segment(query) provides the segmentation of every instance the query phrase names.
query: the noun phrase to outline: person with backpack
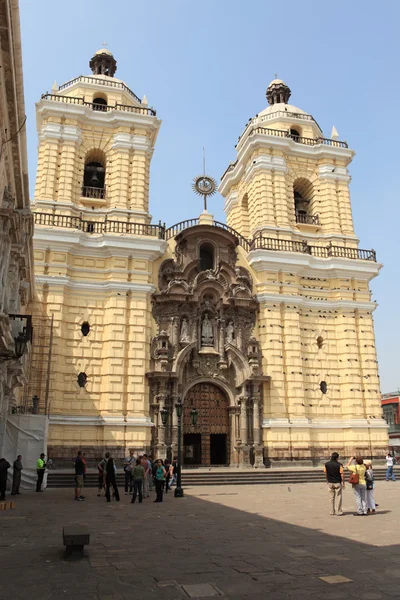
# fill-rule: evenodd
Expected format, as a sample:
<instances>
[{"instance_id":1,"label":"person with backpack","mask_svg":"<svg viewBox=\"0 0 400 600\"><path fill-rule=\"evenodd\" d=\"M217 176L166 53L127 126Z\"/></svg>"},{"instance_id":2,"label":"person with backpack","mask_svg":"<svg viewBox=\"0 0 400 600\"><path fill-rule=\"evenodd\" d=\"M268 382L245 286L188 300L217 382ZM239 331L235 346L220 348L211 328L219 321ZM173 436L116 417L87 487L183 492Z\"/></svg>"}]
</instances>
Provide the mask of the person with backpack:
<instances>
[{"instance_id":1,"label":"person with backpack","mask_svg":"<svg viewBox=\"0 0 400 600\"><path fill-rule=\"evenodd\" d=\"M366 467L365 477L366 481L366 496L367 510L367 514L376 514L376 505L374 499L374 486L375 488L374 480L374 476L372 466L372 461L367 459L364 463Z\"/></svg>"},{"instance_id":2,"label":"person with backpack","mask_svg":"<svg viewBox=\"0 0 400 600\"><path fill-rule=\"evenodd\" d=\"M106 465L106 481L105 479L106 487L106 498L107 502L111 502L110 493L110 487L114 488L113 489L113 493L115 500L119 502L120 500L119 492L116 481L116 469L114 464L114 460L108 451L105 456L107 462Z\"/></svg>"},{"instance_id":3,"label":"person with backpack","mask_svg":"<svg viewBox=\"0 0 400 600\"><path fill-rule=\"evenodd\" d=\"M157 494L155 502L163 502L163 492L165 481L166 476L166 472L161 459L157 460L157 467L155 477L156 490Z\"/></svg>"},{"instance_id":4,"label":"person with backpack","mask_svg":"<svg viewBox=\"0 0 400 600\"><path fill-rule=\"evenodd\" d=\"M362 457L351 457L346 465L346 469L350 471L351 473L349 481L352 485L356 502L357 512L354 516L360 516L367 515L366 492L366 481L365 477L366 467L364 464ZM355 465L351 465L353 461L355 461Z\"/></svg>"}]
</instances>

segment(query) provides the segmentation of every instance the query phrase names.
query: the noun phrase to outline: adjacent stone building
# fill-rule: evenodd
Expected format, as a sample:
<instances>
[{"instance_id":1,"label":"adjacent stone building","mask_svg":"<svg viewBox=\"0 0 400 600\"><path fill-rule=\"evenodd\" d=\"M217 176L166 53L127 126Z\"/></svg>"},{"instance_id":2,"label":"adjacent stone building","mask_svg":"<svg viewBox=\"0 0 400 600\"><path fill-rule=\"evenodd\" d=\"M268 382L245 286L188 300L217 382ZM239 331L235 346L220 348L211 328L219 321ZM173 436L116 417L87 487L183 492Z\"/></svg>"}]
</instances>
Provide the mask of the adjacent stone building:
<instances>
[{"instance_id":1,"label":"adjacent stone building","mask_svg":"<svg viewBox=\"0 0 400 600\"><path fill-rule=\"evenodd\" d=\"M25 113L18 0L0 0L0 457L3 456L8 417L11 408L20 404L27 378L27 367L31 338L31 318L26 313L27 304L31 300L33 291L33 219L29 206L28 174L26 142Z\"/></svg>"},{"instance_id":2,"label":"adjacent stone building","mask_svg":"<svg viewBox=\"0 0 400 600\"><path fill-rule=\"evenodd\" d=\"M184 402L183 427L184 463L189 464L245 466L291 461L317 461L335 449L343 455L359 452L379 456L387 446L387 427L382 418L369 282L380 271L374 251L359 249L352 222L348 168L354 153L334 132L327 140L312 116L288 103L291 92L281 80L273 80L267 90L268 107L249 121L237 144L237 160L225 171L218 189L226 200L227 225L216 222L208 212L168 228L151 223L149 208L150 164L160 125L156 112L115 75L117 63L111 52L103 48L90 60L91 75L80 76L43 95L37 106L39 153L35 200L35 260L38 299L43 313L54 318L53 367L50 380L49 454L58 459L69 458L78 446L94 459L108 449L121 457L130 447L162 457L176 453L178 435L174 404L179 397ZM166 407L170 416L164 426L159 410ZM191 422L190 412L195 408L199 415L196 426Z\"/></svg>"}]
</instances>

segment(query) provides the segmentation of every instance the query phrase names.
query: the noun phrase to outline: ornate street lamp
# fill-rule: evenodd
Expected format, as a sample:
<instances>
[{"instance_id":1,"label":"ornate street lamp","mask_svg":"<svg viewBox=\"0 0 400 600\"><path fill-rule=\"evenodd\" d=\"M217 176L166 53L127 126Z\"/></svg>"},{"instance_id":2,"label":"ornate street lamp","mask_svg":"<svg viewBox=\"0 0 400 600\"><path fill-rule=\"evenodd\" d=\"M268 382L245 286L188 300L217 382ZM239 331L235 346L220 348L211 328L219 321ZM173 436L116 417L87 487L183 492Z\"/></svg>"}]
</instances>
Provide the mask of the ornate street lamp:
<instances>
[{"instance_id":1,"label":"ornate street lamp","mask_svg":"<svg viewBox=\"0 0 400 600\"><path fill-rule=\"evenodd\" d=\"M193 426L195 427L197 426L198 416L198 412L197 410L193 408L190 413L191 421Z\"/></svg>"},{"instance_id":2,"label":"ornate street lamp","mask_svg":"<svg viewBox=\"0 0 400 600\"><path fill-rule=\"evenodd\" d=\"M168 419L169 414L169 410L164 407L160 411L162 423L165 427L166 426Z\"/></svg>"},{"instance_id":3,"label":"ornate street lamp","mask_svg":"<svg viewBox=\"0 0 400 600\"><path fill-rule=\"evenodd\" d=\"M14 354L9 355L9 354L0 355L0 363L5 361L19 359L22 357L26 350L27 345L31 338L25 331L23 332L19 332L17 337L14 338L14 347L15 349Z\"/></svg>"},{"instance_id":4,"label":"ornate street lamp","mask_svg":"<svg viewBox=\"0 0 400 600\"><path fill-rule=\"evenodd\" d=\"M181 421L183 410L183 402L179 399L175 406L176 412L178 419L178 453L177 476L177 485L175 489L174 496L177 497L183 497L184 495L183 489L181 485L181 465L182 461L181 436Z\"/></svg>"}]
</instances>

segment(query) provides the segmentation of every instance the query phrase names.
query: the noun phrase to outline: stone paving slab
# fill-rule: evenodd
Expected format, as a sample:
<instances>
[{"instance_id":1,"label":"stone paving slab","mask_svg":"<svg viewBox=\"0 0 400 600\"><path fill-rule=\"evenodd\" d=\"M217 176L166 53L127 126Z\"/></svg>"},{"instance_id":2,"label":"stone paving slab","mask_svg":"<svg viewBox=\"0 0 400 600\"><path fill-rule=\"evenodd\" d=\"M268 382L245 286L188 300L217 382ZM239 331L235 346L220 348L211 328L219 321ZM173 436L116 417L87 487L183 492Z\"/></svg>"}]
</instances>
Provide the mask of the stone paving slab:
<instances>
[{"instance_id":1,"label":"stone paving slab","mask_svg":"<svg viewBox=\"0 0 400 600\"><path fill-rule=\"evenodd\" d=\"M30 491L18 497L16 509L0 513L0 600L45 600L59 597L92 600L119 600L130 599L179 600L217 598L233 600L296 600L339 599L386 600L400 597L400 564L399 541L400 525L398 499L400 482L382 482L375 489L380 511L375 516L353 517L354 500L351 488L345 490L343 517L330 516L328 491L323 484L298 484L290 490L285 485L204 487L191 488L183 499L175 499L172 494L166 495L164 504L153 504L153 498L131 506L129 496L121 495L121 502L106 503L104 497L96 498L96 490L86 489L87 500L80 503L73 501L73 490L51 489L40 495ZM83 560L64 560L62 529L69 524L88 527L91 537Z\"/></svg>"}]
</instances>

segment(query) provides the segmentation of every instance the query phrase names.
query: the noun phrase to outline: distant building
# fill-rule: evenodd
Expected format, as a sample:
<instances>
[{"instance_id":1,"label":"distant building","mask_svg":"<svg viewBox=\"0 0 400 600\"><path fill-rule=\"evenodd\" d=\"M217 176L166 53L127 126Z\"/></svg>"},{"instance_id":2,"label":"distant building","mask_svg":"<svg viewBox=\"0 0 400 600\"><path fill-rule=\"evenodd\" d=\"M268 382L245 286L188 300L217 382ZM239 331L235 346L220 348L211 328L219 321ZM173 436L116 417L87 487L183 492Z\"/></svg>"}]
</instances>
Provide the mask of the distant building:
<instances>
[{"instance_id":1,"label":"distant building","mask_svg":"<svg viewBox=\"0 0 400 600\"><path fill-rule=\"evenodd\" d=\"M382 403L383 415L389 426L388 432L389 436L389 446L400 451L400 403L399 405L400 397L400 390L386 394L382 394Z\"/></svg>"}]
</instances>

